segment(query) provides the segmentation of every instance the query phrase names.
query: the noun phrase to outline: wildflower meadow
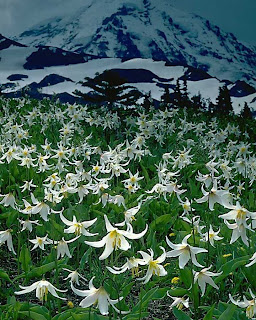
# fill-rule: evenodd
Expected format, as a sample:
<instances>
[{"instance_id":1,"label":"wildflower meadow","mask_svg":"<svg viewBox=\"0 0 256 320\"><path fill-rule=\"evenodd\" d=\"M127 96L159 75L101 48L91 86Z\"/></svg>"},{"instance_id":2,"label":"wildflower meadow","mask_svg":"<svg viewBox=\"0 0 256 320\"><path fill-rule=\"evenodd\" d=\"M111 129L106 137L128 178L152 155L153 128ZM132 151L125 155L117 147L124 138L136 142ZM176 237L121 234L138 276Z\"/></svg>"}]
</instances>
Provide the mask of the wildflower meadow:
<instances>
[{"instance_id":1,"label":"wildflower meadow","mask_svg":"<svg viewBox=\"0 0 256 320\"><path fill-rule=\"evenodd\" d=\"M110 319L133 320L151 319L158 320L170 319L187 320L237 320L256 319L256 193L255 120L240 123L235 116L222 118L203 112L194 112L185 108L176 109L168 105L146 111L141 107L110 110L106 107L64 104L50 100L8 99L0 98L0 275L0 319L69 320L99 320Z\"/></svg>"}]
</instances>

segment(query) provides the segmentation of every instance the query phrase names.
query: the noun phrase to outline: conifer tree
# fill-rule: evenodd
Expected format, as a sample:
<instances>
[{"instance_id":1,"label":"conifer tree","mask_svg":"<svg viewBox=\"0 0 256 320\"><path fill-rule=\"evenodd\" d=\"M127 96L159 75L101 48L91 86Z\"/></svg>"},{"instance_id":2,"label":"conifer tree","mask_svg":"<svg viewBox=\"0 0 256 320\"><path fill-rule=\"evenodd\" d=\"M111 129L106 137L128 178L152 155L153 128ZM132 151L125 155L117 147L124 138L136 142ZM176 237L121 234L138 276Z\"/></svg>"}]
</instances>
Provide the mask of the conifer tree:
<instances>
[{"instance_id":1,"label":"conifer tree","mask_svg":"<svg viewBox=\"0 0 256 320\"><path fill-rule=\"evenodd\" d=\"M161 97L161 101L165 103L165 104L173 102L172 101L170 93L169 88L167 85L164 89L164 93Z\"/></svg>"},{"instance_id":2,"label":"conifer tree","mask_svg":"<svg viewBox=\"0 0 256 320\"><path fill-rule=\"evenodd\" d=\"M151 93L150 91L147 95L146 93L142 106L145 110L145 111L149 112L150 108L152 105L152 100Z\"/></svg>"},{"instance_id":3,"label":"conifer tree","mask_svg":"<svg viewBox=\"0 0 256 320\"><path fill-rule=\"evenodd\" d=\"M81 97L85 100L93 103L102 104L106 104L111 107L117 102L126 105L131 105L135 103L141 95L138 90L131 86L125 84L127 79L120 77L118 72L111 70L106 70L101 74L97 73L95 78L86 77L84 81L80 82L83 86L91 88L94 92L84 93L77 90L73 93Z\"/></svg>"},{"instance_id":4,"label":"conifer tree","mask_svg":"<svg viewBox=\"0 0 256 320\"><path fill-rule=\"evenodd\" d=\"M252 119L252 112L250 108L249 107L247 102L244 103L244 107L241 111L240 116L245 119Z\"/></svg>"},{"instance_id":5,"label":"conifer tree","mask_svg":"<svg viewBox=\"0 0 256 320\"><path fill-rule=\"evenodd\" d=\"M191 102L188 95L187 80L188 79L184 78L183 83L183 87L181 91L182 95L182 102L181 100L182 107L189 107L191 104Z\"/></svg>"},{"instance_id":6,"label":"conifer tree","mask_svg":"<svg viewBox=\"0 0 256 320\"><path fill-rule=\"evenodd\" d=\"M206 103L205 105L205 101L202 98L201 94L199 92L198 95L194 95L191 99L191 106L194 111L199 111L201 109L205 109Z\"/></svg>"},{"instance_id":7,"label":"conifer tree","mask_svg":"<svg viewBox=\"0 0 256 320\"><path fill-rule=\"evenodd\" d=\"M182 93L181 91L179 79L177 79L176 84L173 95L173 104L177 107L181 107L182 105Z\"/></svg>"},{"instance_id":8,"label":"conifer tree","mask_svg":"<svg viewBox=\"0 0 256 320\"><path fill-rule=\"evenodd\" d=\"M217 101L217 105L216 112L222 115L227 115L233 112L233 109L230 95L227 86L224 86L219 88L219 94L216 100Z\"/></svg>"}]
</instances>

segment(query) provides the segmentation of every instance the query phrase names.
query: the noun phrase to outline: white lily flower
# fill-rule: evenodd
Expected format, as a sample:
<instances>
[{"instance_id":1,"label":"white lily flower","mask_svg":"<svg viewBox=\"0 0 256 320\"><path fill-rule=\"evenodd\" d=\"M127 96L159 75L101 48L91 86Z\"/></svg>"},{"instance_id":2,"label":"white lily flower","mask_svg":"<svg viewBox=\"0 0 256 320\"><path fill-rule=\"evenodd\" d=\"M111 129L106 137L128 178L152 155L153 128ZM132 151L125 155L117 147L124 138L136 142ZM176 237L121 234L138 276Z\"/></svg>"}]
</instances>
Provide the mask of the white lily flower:
<instances>
[{"instance_id":1,"label":"white lily flower","mask_svg":"<svg viewBox=\"0 0 256 320\"><path fill-rule=\"evenodd\" d=\"M125 219L122 223L114 224L117 226L124 226L126 223L127 225L132 223L132 222L137 219L135 219L135 215L137 214L140 209L141 205L141 204L140 202L137 206L126 210L124 213Z\"/></svg>"},{"instance_id":2,"label":"white lily flower","mask_svg":"<svg viewBox=\"0 0 256 320\"><path fill-rule=\"evenodd\" d=\"M171 297L174 300L170 307L171 310L174 307L178 307L176 308L180 310L184 307L183 306L186 308L189 308L189 296L186 300L184 297L174 297L170 295L168 291L167 292L167 296Z\"/></svg>"},{"instance_id":3,"label":"white lily flower","mask_svg":"<svg viewBox=\"0 0 256 320\"><path fill-rule=\"evenodd\" d=\"M85 282L86 280L81 274L77 272L77 270L72 271L66 268L64 268L62 269L69 272L69 275L65 278L63 279L65 280L70 279L70 282L74 283L75 281L77 285L80 285L79 280L79 278L83 279Z\"/></svg>"},{"instance_id":4,"label":"white lily flower","mask_svg":"<svg viewBox=\"0 0 256 320\"><path fill-rule=\"evenodd\" d=\"M244 295L243 299L245 300L241 301L239 300L235 301L231 295L230 293L229 295L230 301L234 304L241 308L246 308L246 316L250 319L255 319L254 316L256 313L256 298L254 294L252 292L250 288L249 290L250 294L252 298L252 300L247 300L247 299Z\"/></svg>"},{"instance_id":5,"label":"white lily flower","mask_svg":"<svg viewBox=\"0 0 256 320\"><path fill-rule=\"evenodd\" d=\"M242 207L238 201L237 200L236 205L229 205L227 204L223 206L226 208L231 209L231 211L225 214L220 215L218 216L225 220L235 220L235 221L238 225L245 224L247 219L250 218L254 220L256 220L256 212L249 212L246 208ZM253 225L254 223L256 227L255 221L253 221Z\"/></svg>"},{"instance_id":6,"label":"white lily flower","mask_svg":"<svg viewBox=\"0 0 256 320\"><path fill-rule=\"evenodd\" d=\"M48 239L48 235L44 236L46 237L40 237L36 236L36 239L30 240L29 241L34 244L33 249L32 247L31 251L37 248L38 247L43 250L45 250L44 246L48 244L52 244L54 242L50 239Z\"/></svg>"},{"instance_id":7,"label":"white lily flower","mask_svg":"<svg viewBox=\"0 0 256 320\"><path fill-rule=\"evenodd\" d=\"M11 193L7 193L9 194L1 195L0 196L4 197L3 198L0 203L1 204L5 206L6 207L10 206L14 209L16 209L16 205L17 205L14 195Z\"/></svg>"},{"instance_id":8,"label":"white lily flower","mask_svg":"<svg viewBox=\"0 0 256 320\"><path fill-rule=\"evenodd\" d=\"M110 304L118 313L123 313L121 314L128 313L119 310L115 307L115 303L116 304L124 298L122 296L118 299L111 299L109 295L103 286L99 287L98 289L94 287L93 282L94 277L90 280L89 285L89 290L81 290L77 289L74 287L72 281L71 283L71 287L74 293L80 296L85 297L79 304L82 308L86 308L91 306L92 305L97 305L97 307L102 315L108 315L108 310Z\"/></svg>"},{"instance_id":9,"label":"white lily flower","mask_svg":"<svg viewBox=\"0 0 256 320\"><path fill-rule=\"evenodd\" d=\"M187 243L188 239L191 237L191 233L183 239L181 244L174 244L166 237L167 244L173 249L173 250L166 253L167 258L168 257L175 257L179 256L179 268L183 270L185 266L191 258L193 264L199 267L203 267L196 259L196 254L205 252L209 252L205 249L201 248L192 246Z\"/></svg>"},{"instance_id":10,"label":"white lily flower","mask_svg":"<svg viewBox=\"0 0 256 320\"><path fill-rule=\"evenodd\" d=\"M0 231L0 247L6 240L7 246L9 251L12 251L15 255L16 253L13 246L12 238L12 234L11 234L13 230L12 229L8 229L4 231Z\"/></svg>"},{"instance_id":11,"label":"white lily flower","mask_svg":"<svg viewBox=\"0 0 256 320\"><path fill-rule=\"evenodd\" d=\"M34 290L36 290L36 297L41 301L47 301L47 296L49 291L54 297L64 300L66 300L66 298L63 298L58 295L56 291L63 292L67 292L67 290L62 290L58 289L49 282L43 279L43 280L38 281L29 286L21 286L20 284L21 291L16 291L15 294L19 295L29 293Z\"/></svg>"},{"instance_id":12,"label":"white lily flower","mask_svg":"<svg viewBox=\"0 0 256 320\"><path fill-rule=\"evenodd\" d=\"M32 192L31 197L32 203L36 206L34 207L33 208L33 213L39 213L41 217L44 221L48 221L48 215L52 214L51 213L51 208L45 202L41 201L41 202L37 200L33 194Z\"/></svg>"},{"instance_id":13,"label":"white lily flower","mask_svg":"<svg viewBox=\"0 0 256 320\"><path fill-rule=\"evenodd\" d=\"M183 212L181 216L182 217L186 214L187 214L192 211L195 211L195 209L191 207L191 203L193 202L188 200L190 199L186 198L186 201L182 201L179 196L179 194L177 194L177 196L179 200L181 207L182 205L183 211Z\"/></svg>"},{"instance_id":14,"label":"white lily flower","mask_svg":"<svg viewBox=\"0 0 256 320\"><path fill-rule=\"evenodd\" d=\"M248 238L246 233L246 229L247 229L253 232L253 231L250 226L251 225L247 225L246 223L239 225L237 223L231 224L226 221L225 222L225 223L229 229L233 230L232 232L231 241L230 239L230 244L234 243L236 241L241 237L241 238L243 242L246 246L249 246Z\"/></svg>"},{"instance_id":15,"label":"white lily flower","mask_svg":"<svg viewBox=\"0 0 256 320\"><path fill-rule=\"evenodd\" d=\"M249 267L256 263L256 251L251 258L248 260L250 260L252 261L244 266Z\"/></svg>"},{"instance_id":16,"label":"white lily flower","mask_svg":"<svg viewBox=\"0 0 256 320\"><path fill-rule=\"evenodd\" d=\"M73 242L79 238L79 236L69 240L65 240L62 236L62 240L58 241L57 242L57 258L58 260L61 255L62 259L66 254L70 259L72 256L70 253L68 246L68 244Z\"/></svg>"},{"instance_id":17,"label":"white lily flower","mask_svg":"<svg viewBox=\"0 0 256 320\"><path fill-rule=\"evenodd\" d=\"M215 273L208 271L212 266L208 267L201 270L202 271L196 272L193 269L194 277L194 284L197 281L200 288L202 292L202 296L204 296L207 282L209 284L216 289L219 289L219 287L215 284L211 278L211 277L220 275L224 272L216 273Z\"/></svg>"},{"instance_id":18,"label":"white lily flower","mask_svg":"<svg viewBox=\"0 0 256 320\"><path fill-rule=\"evenodd\" d=\"M209 230L209 231L203 234L202 235L203 239L201 240L207 242L209 241L212 246L215 247L214 245L214 241L218 241L223 239L223 237L218 236L218 235L220 231L220 228L219 230L215 232L212 227L212 225L210 225Z\"/></svg>"},{"instance_id":19,"label":"white lily flower","mask_svg":"<svg viewBox=\"0 0 256 320\"><path fill-rule=\"evenodd\" d=\"M22 226L21 232L25 230L29 230L27 231L32 232L33 224L38 225L42 225L38 223L40 221L38 220L32 221L28 219L25 220L25 221L18 219L20 223Z\"/></svg>"},{"instance_id":20,"label":"white lily flower","mask_svg":"<svg viewBox=\"0 0 256 320\"><path fill-rule=\"evenodd\" d=\"M73 220L72 222L67 219L63 216L62 212L60 212L60 217L62 221L65 225L69 226L68 228L64 230L64 233L75 233L75 235L79 235L83 234L85 236L92 236L97 235L97 233L93 234L89 232L88 232L86 228L90 227L92 225L96 222L97 218L94 218L96 219L81 222L77 221L76 217L74 216L73 215Z\"/></svg>"},{"instance_id":21,"label":"white lily flower","mask_svg":"<svg viewBox=\"0 0 256 320\"><path fill-rule=\"evenodd\" d=\"M127 262L122 266L121 267L117 267L113 266L113 268L107 266L106 268L112 273L115 274L119 274L123 273L128 270L130 270L132 271L132 275L133 277L138 275L139 265L145 265L147 262L143 259L132 257L131 258L127 258Z\"/></svg>"},{"instance_id":22,"label":"white lily flower","mask_svg":"<svg viewBox=\"0 0 256 320\"><path fill-rule=\"evenodd\" d=\"M145 265L148 265L148 268L145 276L141 278L136 279L139 280L144 280L143 282L144 284L148 282L152 276L152 275L163 276L167 275L167 272L161 264L162 263L165 261L167 255L165 250L163 247L159 247L163 250L162 256L161 254L156 260L153 260L154 254L153 250L152 249L148 249L149 253L150 251L150 256L148 253L141 251L137 251L142 255Z\"/></svg>"},{"instance_id":23,"label":"white lily flower","mask_svg":"<svg viewBox=\"0 0 256 320\"><path fill-rule=\"evenodd\" d=\"M203 186L202 185L201 189L204 195L203 197L199 199L195 199L197 203L209 202L209 208L212 212L214 209L214 204L217 203L221 204L222 205L229 203L230 198L229 193L228 191L224 190L217 190L217 180L213 180L213 185L210 191L208 192L204 190Z\"/></svg>"},{"instance_id":24,"label":"white lily flower","mask_svg":"<svg viewBox=\"0 0 256 320\"><path fill-rule=\"evenodd\" d=\"M30 191L32 187L34 188L38 186L34 184L33 185L33 180L29 180L31 181L25 181L24 185L20 186L21 190L21 192L24 192L26 190Z\"/></svg>"},{"instance_id":25,"label":"white lily flower","mask_svg":"<svg viewBox=\"0 0 256 320\"><path fill-rule=\"evenodd\" d=\"M126 251L131 247L129 243L126 239L126 238L131 239L139 239L144 236L147 231L148 227L148 224L145 229L145 230L138 234L133 233L133 230L131 225L128 226L126 231L124 230L120 230L112 226L108 219L106 215L104 215L105 223L108 234L104 236L102 240L94 242L86 241L84 242L88 245L98 248L105 246L105 248L102 254L99 258L100 260L104 260L105 259L115 250L120 249Z\"/></svg>"}]
</instances>

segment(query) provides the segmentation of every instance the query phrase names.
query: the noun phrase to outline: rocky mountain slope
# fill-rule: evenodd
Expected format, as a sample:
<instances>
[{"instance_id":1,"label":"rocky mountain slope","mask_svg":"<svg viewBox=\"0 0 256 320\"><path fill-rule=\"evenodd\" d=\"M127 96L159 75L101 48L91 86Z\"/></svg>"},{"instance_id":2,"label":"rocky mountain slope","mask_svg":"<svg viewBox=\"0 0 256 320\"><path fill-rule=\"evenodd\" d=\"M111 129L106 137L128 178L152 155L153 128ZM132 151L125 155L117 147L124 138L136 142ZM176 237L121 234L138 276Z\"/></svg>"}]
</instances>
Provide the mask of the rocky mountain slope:
<instances>
[{"instance_id":1,"label":"rocky mountain slope","mask_svg":"<svg viewBox=\"0 0 256 320\"><path fill-rule=\"evenodd\" d=\"M19 35L16 39L28 45L43 45L54 46L64 49L104 57L114 57L127 59L136 58L150 58L158 61L162 60L174 65L187 65L201 69L221 79L227 79L233 81L244 80L256 87L256 54L254 49L238 41L233 34L227 33L200 16L181 11L173 7L168 0L131 0L127 1L121 0L85 0L83 6L79 9L42 22Z\"/></svg>"}]
</instances>

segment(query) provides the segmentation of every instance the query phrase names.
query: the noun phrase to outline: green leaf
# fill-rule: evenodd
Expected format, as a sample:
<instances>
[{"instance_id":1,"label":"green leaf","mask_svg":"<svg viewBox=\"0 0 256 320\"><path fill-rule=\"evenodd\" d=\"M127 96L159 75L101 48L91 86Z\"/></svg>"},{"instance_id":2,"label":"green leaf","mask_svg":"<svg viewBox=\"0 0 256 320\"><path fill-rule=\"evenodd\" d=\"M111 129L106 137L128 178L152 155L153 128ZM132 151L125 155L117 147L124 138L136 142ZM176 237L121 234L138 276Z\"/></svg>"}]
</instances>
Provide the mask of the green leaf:
<instances>
[{"instance_id":1,"label":"green leaf","mask_svg":"<svg viewBox=\"0 0 256 320\"><path fill-rule=\"evenodd\" d=\"M139 162L142 170L143 175L145 178L146 183L148 184L150 181L149 175L146 168L145 167L142 163L142 161Z\"/></svg>"},{"instance_id":2,"label":"green leaf","mask_svg":"<svg viewBox=\"0 0 256 320\"><path fill-rule=\"evenodd\" d=\"M122 287L122 295L124 298L130 293L131 289L134 284L134 281L131 281L131 282L127 284L123 289Z\"/></svg>"},{"instance_id":3,"label":"green leaf","mask_svg":"<svg viewBox=\"0 0 256 320\"><path fill-rule=\"evenodd\" d=\"M0 270L0 278L6 281L11 282L12 282L11 279L10 279L8 274L2 270Z\"/></svg>"},{"instance_id":4,"label":"green leaf","mask_svg":"<svg viewBox=\"0 0 256 320\"><path fill-rule=\"evenodd\" d=\"M30 252L26 245L24 244L22 247L21 251L20 252L19 262L21 263L22 270L26 273L28 272L30 267L29 266L31 262L31 259Z\"/></svg>"},{"instance_id":5,"label":"green leaf","mask_svg":"<svg viewBox=\"0 0 256 320\"><path fill-rule=\"evenodd\" d=\"M168 230L168 225L172 220L173 216L170 214L164 214L157 218L150 224L150 228L156 230L154 229L162 230L162 228L167 228Z\"/></svg>"},{"instance_id":6,"label":"green leaf","mask_svg":"<svg viewBox=\"0 0 256 320\"><path fill-rule=\"evenodd\" d=\"M188 290L183 288L177 288L173 289L169 289L168 292L171 296L176 297L182 297L186 294L188 294Z\"/></svg>"},{"instance_id":7,"label":"green leaf","mask_svg":"<svg viewBox=\"0 0 256 320\"><path fill-rule=\"evenodd\" d=\"M54 269L55 267L55 262L50 262L52 263L49 263L39 267L37 267L31 270L27 275L28 279L37 278L50 271Z\"/></svg>"},{"instance_id":8,"label":"green leaf","mask_svg":"<svg viewBox=\"0 0 256 320\"><path fill-rule=\"evenodd\" d=\"M146 309L150 301L154 299L162 299L165 295L168 289L169 288L161 288L155 287L145 293L145 291L140 293L140 298L138 303L136 304L131 313L123 318L125 320L135 319L139 319L139 315L140 309L142 310Z\"/></svg>"},{"instance_id":9,"label":"green leaf","mask_svg":"<svg viewBox=\"0 0 256 320\"><path fill-rule=\"evenodd\" d=\"M38 278L45 274L46 273L52 271L54 268L55 270L55 261L50 263L49 263L42 266L33 268L27 275L25 274L24 273L18 276L14 279L15 281L21 278L27 277L29 279ZM60 269L61 268L65 265L63 263L64 259L58 261L58 265Z\"/></svg>"},{"instance_id":10,"label":"green leaf","mask_svg":"<svg viewBox=\"0 0 256 320\"><path fill-rule=\"evenodd\" d=\"M192 284L193 279L192 272L188 267L183 268L185 269L180 269L180 277L183 282L187 288L190 288Z\"/></svg>"},{"instance_id":11,"label":"green leaf","mask_svg":"<svg viewBox=\"0 0 256 320\"><path fill-rule=\"evenodd\" d=\"M204 320L212 320L213 318L213 314L215 306L215 302L213 305L207 313L203 319Z\"/></svg>"},{"instance_id":12,"label":"green leaf","mask_svg":"<svg viewBox=\"0 0 256 320\"><path fill-rule=\"evenodd\" d=\"M192 320L187 314L180 310L175 307L173 309L173 313L178 320Z\"/></svg>"},{"instance_id":13,"label":"green leaf","mask_svg":"<svg viewBox=\"0 0 256 320\"><path fill-rule=\"evenodd\" d=\"M231 320L235 311L236 311L237 306L232 304L233 305L228 306L228 308L222 313L218 319L219 320Z\"/></svg>"},{"instance_id":14,"label":"green leaf","mask_svg":"<svg viewBox=\"0 0 256 320\"><path fill-rule=\"evenodd\" d=\"M92 252L92 247L89 247L89 248L84 254L80 261L80 268L83 269L84 269L85 265L89 260L89 258Z\"/></svg>"},{"instance_id":15,"label":"green leaf","mask_svg":"<svg viewBox=\"0 0 256 320\"><path fill-rule=\"evenodd\" d=\"M11 214L10 213L6 222L7 227L10 228L12 224L13 225L17 220L18 216L18 212L12 211Z\"/></svg>"},{"instance_id":16,"label":"green leaf","mask_svg":"<svg viewBox=\"0 0 256 320\"><path fill-rule=\"evenodd\" d=\"M222 266L221 271L223 271L223 273L219 276L215 278L215 282L216 284L223 280L224 279L232 272L241 266L242 266L249 262L248 261L250 257L249 255L247 256L240 257L229 261Z\"/></svg>"},{"instance_id":17,"label":"green leaf","mask_svg":"<svg viewBox=\"0 0 256 320\"><path fill-rule=\"evenodd\" d=\"M47 318L43 316L43 315L33 311L19 311L18 314L20 315L24 315L28 317L30 318L28 319L39 320L47 320Z\"/></svg>"}]
</instances>

